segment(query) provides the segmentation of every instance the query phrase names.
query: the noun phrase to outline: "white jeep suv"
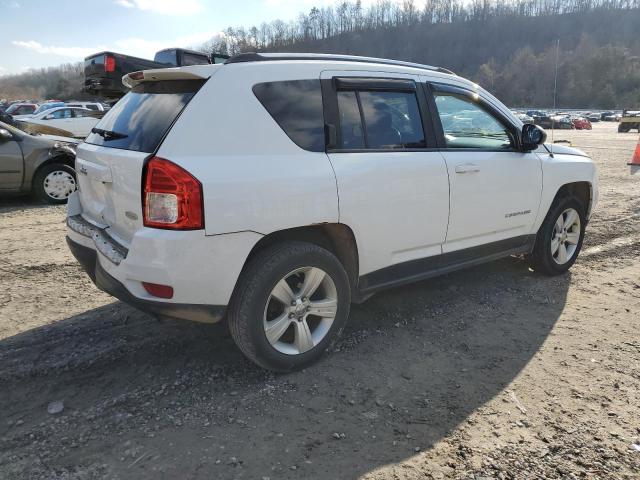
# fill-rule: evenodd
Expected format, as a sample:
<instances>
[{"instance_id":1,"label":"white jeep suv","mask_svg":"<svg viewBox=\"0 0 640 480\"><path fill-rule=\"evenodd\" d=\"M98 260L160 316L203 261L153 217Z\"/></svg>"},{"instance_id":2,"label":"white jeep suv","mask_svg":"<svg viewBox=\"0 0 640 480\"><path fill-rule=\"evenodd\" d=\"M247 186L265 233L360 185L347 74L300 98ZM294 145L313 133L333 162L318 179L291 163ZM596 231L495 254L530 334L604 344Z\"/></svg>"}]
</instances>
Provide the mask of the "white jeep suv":
<instances>
[{"instance_id":1,"label":"white jeep suv","mask_svg":"<svg viewBox=\"0 0 640 480\"><path fill-rule=\"evenodd\" d=\"M131 73L122 79L132 90L108 112L77 151L78 191L68 200L68 246L99 288L145 311L162 316L208 322L226 319L234 340L245 355L262 367L282 372L303 367L319 358L343 330L352 302L362 302L375 292L513 254L528 254L534 269L547 274L564 273L576 260L589 216L598 198L594 163L579 149L543 145L546 135L538 126L524 125L499 101L477 85L441 68L380 59L329 54L239 54L221 65L202 65Z\"/></svg>"}]
</instances>

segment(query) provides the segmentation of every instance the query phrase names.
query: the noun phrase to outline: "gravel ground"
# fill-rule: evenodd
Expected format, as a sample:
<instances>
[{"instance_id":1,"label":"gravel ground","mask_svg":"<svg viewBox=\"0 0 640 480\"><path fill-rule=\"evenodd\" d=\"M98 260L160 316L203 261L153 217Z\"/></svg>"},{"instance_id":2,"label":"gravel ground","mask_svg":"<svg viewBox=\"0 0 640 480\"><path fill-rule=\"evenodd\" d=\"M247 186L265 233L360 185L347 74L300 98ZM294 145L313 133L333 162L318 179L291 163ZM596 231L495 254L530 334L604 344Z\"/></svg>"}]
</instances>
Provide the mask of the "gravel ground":
<instances>
[{"instance_id":1,"label":"gravel ground","mask_svg":"<svg viewBox=\"0 0 640 480\"><path fill-rule=\"evenodd\" d=\"M521 258L512 258L379 294L365 304L353 307L350 323L334 351L319 364L296 374L275 375L261 371L244 359L220 326L154 320L98 291L74 262L64 243L64 208L39 206L22 199L0 199L0 478L13 479L233 479L413 479L640 478L640 261L640 175L630 177L627 165L639 135L615 133L616 123L598 123L592 131L556 132L555 139L567 138L593 156L599 167L602 199L588 228L583 252L569 274L551 279L531 272Z\"/></svg>"}]
</instances>

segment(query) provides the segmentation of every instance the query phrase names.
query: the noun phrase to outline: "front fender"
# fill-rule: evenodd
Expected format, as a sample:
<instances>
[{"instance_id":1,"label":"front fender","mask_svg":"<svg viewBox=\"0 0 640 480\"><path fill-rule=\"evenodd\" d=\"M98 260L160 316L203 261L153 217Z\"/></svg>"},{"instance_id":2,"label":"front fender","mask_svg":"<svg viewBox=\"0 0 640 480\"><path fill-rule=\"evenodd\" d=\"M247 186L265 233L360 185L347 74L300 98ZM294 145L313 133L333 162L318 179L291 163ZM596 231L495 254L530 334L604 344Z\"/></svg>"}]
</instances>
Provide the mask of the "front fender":
<instances>
[{"instance_id":1,"label":"front fender","mask_svg":"<svg viewBox=\"0 0 640 480\"><path fill-rule=\"evenodd\" d=\"M543 186L540 207L532 233L537 232L541 225L557 194L563 186L578 182L587 182L591 188L590 203L587 207L587 216L590 217L598 200L598 180L596 167L592 159L576 150L570 151L558 151L554 149L553 155L547 151L541 152L536 152L541 160L543 175Z\"/></svg>"}]
</instances>

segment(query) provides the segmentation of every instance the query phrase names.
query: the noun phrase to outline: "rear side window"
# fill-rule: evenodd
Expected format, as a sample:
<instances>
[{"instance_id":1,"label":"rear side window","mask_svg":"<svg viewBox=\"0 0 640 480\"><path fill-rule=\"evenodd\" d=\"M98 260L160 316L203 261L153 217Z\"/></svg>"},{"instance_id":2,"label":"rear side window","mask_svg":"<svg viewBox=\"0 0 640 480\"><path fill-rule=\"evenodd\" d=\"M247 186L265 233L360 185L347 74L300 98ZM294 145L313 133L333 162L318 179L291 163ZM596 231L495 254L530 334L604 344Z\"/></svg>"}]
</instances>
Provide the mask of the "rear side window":
<instances>
[{"instance_id":1,"label":"rear side window","mask_svg":"<svg viewBox=\"0 0 640 480\"><path fill-rule=\"evenodd\" d=\"M94 129L101 133L91 133L85 141L91 144L114 148L153 153L157 149L168 130L190 100L204 84L205 80L186 80L176 81L143 82L130 91L108 111Z\"/></svg>"},{"instance_id":2,"label":"rear side window","mask_svg":"<svg viewBox=\"0 0 640 480\"><path fill-rule=\"evenodd\" d=\"M337 95L340 118L340 128L342 144L342 149L361 149L365 148L363 128L356 92L352 91L338 91Z\"/></svg>"},{"instance_id":3,"label":"rear side window","mask_svg":"<svg viewBox=\"0 0 640 480\"><path fill-rule=\"evenodd\" d=\"M425 137L419 108L415 92L349 90L338 90L337 95L342 149L401 149L422 148L426 147Z\"/></svg>"},{"instance_id":4,"label":"rear side window","mask_svg":"<svg viewBox=\"0 0 640 480\"><path fill-rule=\"evenodd\" d=\"M294 81L281 81L256 84L253 88L253 92L264 107L282 129L296 145L306 150L318 152L324 151L325 147L323 109L320 80L296 80Z\"/></svg>"},{"instance_id":5,"label":"rear side window","mask_svg":"<svg viewBox=\"0 0 640 480\"><path fill-rule=\"evenodd\" d=\"M183 52L182 59L182 63L181 61L182 66L199 65L208 63L206 56L202 55L198 55L186 52Z\"/></svg>"}]
</instances>

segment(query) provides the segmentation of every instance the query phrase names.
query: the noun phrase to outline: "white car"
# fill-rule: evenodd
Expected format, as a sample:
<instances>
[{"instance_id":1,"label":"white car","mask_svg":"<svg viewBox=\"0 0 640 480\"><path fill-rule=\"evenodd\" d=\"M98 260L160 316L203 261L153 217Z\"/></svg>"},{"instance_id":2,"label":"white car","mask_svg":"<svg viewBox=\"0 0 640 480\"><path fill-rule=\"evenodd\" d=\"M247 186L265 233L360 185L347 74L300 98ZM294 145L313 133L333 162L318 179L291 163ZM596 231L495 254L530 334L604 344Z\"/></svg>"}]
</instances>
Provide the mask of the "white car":
<instances>
[{"instance_id":1,"label":"white car","mask_svg":"<svg viewBox=\"0 0 640 480\"><path fill-rule=\"evenodd\" d=\"M66 107L58 107L47 110L33 116L19 119L21 121L25 123L45 125L64 130L70 132L74 137L81 138L85 138L91 131L91 130L100 120L94 111L84 108L76 108L64 106Z\"/></svg>"},{"instance_id":2,"label":"white car","mask_svg":"<svg viewBox=\"0 0 640 480\"><path fill-rule=\"evenodd\" d=\"M226 319L235 342L248 358L268 370L287 371L304 367L319 358L343 330L352 302L362 302L377 291L515 254L528 254L535 271L560 275L574 263L580 250L585 228L598 197L596 169L586 154L570 147L543 145L546 135L537 125L523 125L502 103L480 87L443 69L382 59L318 54L241 54L223 64L171 68L130 73L122 80L132 88L104 117L76 153L79 190L68 199L68 246L101 290L155 315L208 322Z\"/></svg>"},{"instance_id":3,"label":"white car","mask_svg":"<svg viewBox=\"0 0 640 480\"><path fill-rule=\"evenodd\" d=\"M72 107L78 107L101 112L108 111L109 107L99 102L68 102L65 106Z\"/></svg>"},{"instance_id":4,"label":"white car","mask_svg":"<svg viewBox=\"0 0 640 480\"><path fill-rule=\"evenodd\" d=\"M532 123L534 122L534 118L530 116L525 113L515 113L516 117L524 124L528 123Z\"/></svg>"}]
</instances>

